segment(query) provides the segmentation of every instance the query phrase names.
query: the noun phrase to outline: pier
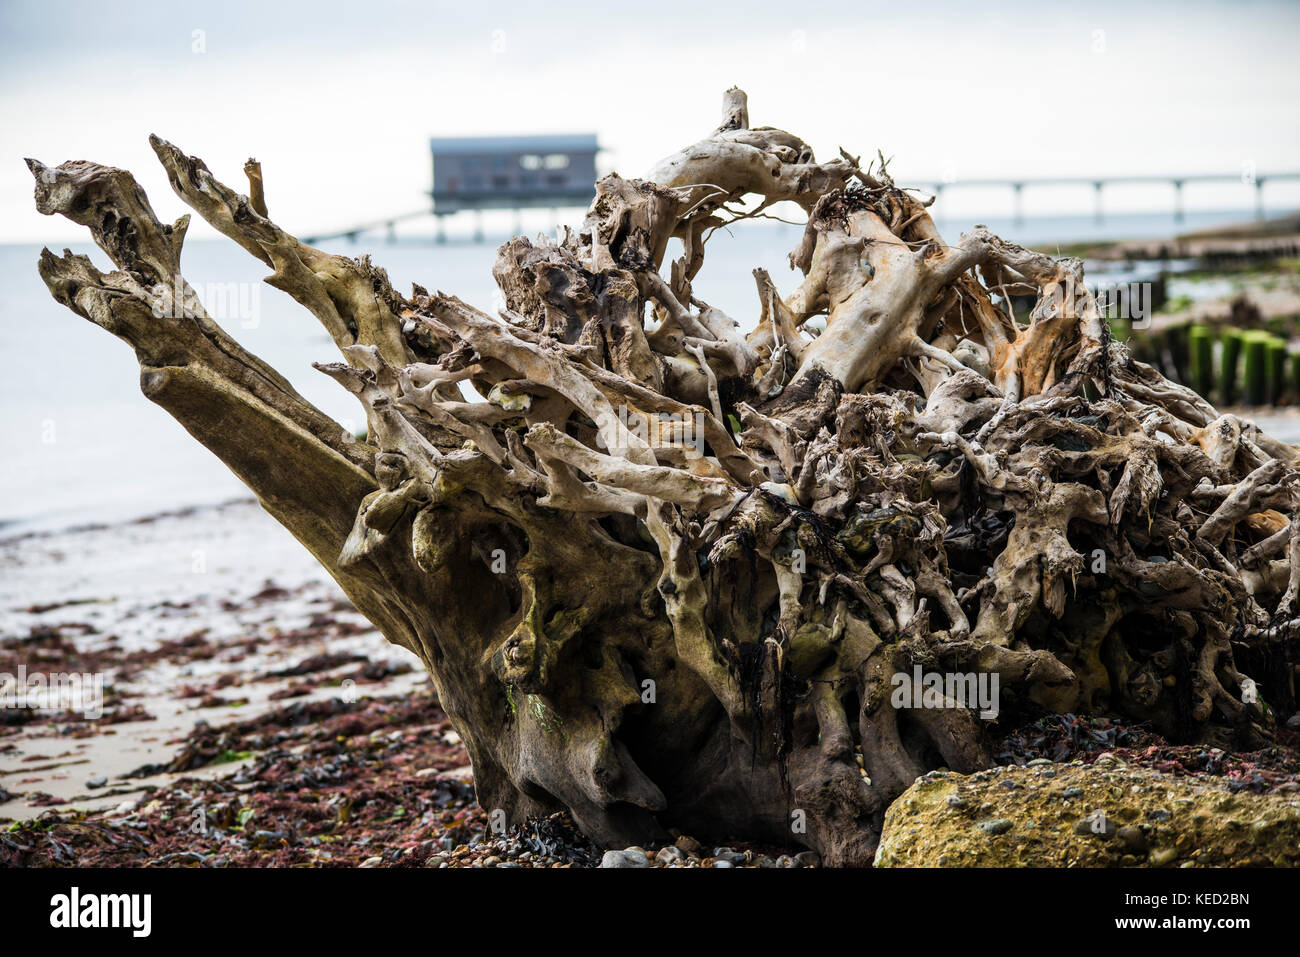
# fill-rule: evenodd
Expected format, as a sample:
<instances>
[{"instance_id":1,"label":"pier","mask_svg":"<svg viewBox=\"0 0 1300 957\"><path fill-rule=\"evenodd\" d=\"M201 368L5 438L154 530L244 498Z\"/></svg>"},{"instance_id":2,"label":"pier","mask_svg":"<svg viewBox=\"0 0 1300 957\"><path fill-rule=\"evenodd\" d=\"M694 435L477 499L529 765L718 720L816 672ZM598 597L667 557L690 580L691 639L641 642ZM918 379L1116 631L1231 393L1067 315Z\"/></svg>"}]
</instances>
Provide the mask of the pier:
<instances>
[{"instance_id":1,"label":"pier","mask_svg":"<svg viewBox=\"0 0 1300 957\"><path fill-rule=\"evenodd\" d=\"M430 140L433 163L433 186L428 194L432 202L424 208L305 238L308 243L344 238L354 242L363 234L383 230L389 241L394 241L397 223L429 216L435 217L437 242L445 242L445 218L467 210L476 214L475 241L483 240L482 211L492 209L514 210L517 216L525 208L585 208L594 196L595 158L600 149L595 134L561 134L557 135L445 138ZM1190 184L1237 183L1254 187L1256 220L1265 220L1264 186L1271 181L1300 180L1300 171L1286 172L1165 175L1124 175L1101 177L1022 177L909 181L900 186L934 194L936 201L947 192L975 188L1006 188L1012 192L1014 224L1024 224L1024 193L1033 188L1072 186L1092 187L1095 196L1094 217L1098 224L1105 223L1104 192L1109 185L1166 185L1171 187L1175 222L1185 221L1184 192Z\"/></svg>"},{"instance_id":2,"label":"pier","mask_svg":"<svg viewBox=\"0 0 1300 957\"><path fill-rule=\"evenodd\" d=\"M1300 179L1300 171L1290 172L1165 175L1127 175L1100 177L997 178L921 181L910 183L912 187L933 193L937 200L944 192L965 188L1005 187L1012 191L1014 223L1022 226L1024 219L1023 196L1027 189L1036 187L1091 186L1095 194L1094 216L1097 223L1104 222L1103 196L1105 187L1115 185L1169 185L1173 191L1173 210L1176 222L1184 221L1184 189L1190 184L1217 183L1236 183L1254 187L1256 219L1265 219L1264 187L1267 182Z\"/></svg>"}]
</instances>

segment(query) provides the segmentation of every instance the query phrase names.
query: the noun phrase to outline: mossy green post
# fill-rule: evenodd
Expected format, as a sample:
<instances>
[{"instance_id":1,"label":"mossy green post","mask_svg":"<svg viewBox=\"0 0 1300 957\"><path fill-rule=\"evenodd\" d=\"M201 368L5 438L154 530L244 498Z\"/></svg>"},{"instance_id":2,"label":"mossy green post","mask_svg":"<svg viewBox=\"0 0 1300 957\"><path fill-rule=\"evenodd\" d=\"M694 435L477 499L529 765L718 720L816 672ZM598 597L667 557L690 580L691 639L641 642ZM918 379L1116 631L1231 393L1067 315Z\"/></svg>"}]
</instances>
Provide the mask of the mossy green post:
<instances>
[{"instance_id":1,"label":"mossy green post","mask_svg":"<svg viewBox=\"0 0 1300 957\"><path fill-rule=\"evenodd\" d=\"M1243 334L1242 339L1243 365L1243 400L1247 405L1256 406L1265 404L1267 393L1267 352L1268 334L1252 330Z\"/></svg>"},{"instance_id":2,"label":"mossy green post","mask_svg":"<svg viewBox=\"0 0 1300 957\"><path fill-rule=\"evenodd\" d=\"M1287 357L1288 353L1286 340L1278 337L1270 337L1266 346L1268 363L1268 382L1269 400L1272 405L1280 405L1283 401L1287 386L1286 373Z\"/></svg>"},{"instance_id":3,"label":"mossy green post","mask_svg":"<svg viewBox=\"0 0 1300 957\"><path fill-rule=\"evenodd\" d=\"M1221 349L1219 371L1219 387L1220 399L1225 405L1236 400L1238 387L1237 379L1242 347L1242 334L1240 330L1229 328L1221 332Z\"/></svg>"},{"instance_id":4,"label":"mossy green post","mask_svg":"<svg viewBox=\"0 0 1300 957\"><path fill-rule=\"evenodd\" d=\"M1179 383L1189 384L1189 325L1184 324L1170 327L1167 333L1167 342L1173 366L1174 377Z\"/></svg>"},{"instance_id":5,"label":"mossy green post","mask_svg":"<svg viewBox=\"0 0 1300 957\"><path fill-rule=\"evenodd\" d=\"M1195 325L1189 331L1190 386L1199 394L1203 396L1209 395L1213 385L1213 344L1212 333L1208 326Z\"/></svg>"}]
</instances>

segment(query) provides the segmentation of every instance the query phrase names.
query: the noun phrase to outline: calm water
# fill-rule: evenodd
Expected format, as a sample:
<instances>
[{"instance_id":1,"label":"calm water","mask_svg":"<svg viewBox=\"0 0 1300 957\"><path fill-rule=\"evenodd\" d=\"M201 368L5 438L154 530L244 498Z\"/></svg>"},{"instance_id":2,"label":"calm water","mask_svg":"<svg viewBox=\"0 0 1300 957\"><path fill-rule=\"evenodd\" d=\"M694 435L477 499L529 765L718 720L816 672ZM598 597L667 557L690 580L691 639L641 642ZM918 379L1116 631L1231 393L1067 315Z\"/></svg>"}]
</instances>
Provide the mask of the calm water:
<instances>
[{"instance_id":1,"label":"calm water","mask_svg":"<svg viewBox=\"0 0 1300 957\"><path fill-rule=\"evenodd\" d=\"M126 519L191 505L217 503L248 494L244 486L163 411L144 399L138 389L138 367L129 347L53 302L36 272L39 245L0 245L0 339L4 344L4 372L0 382L0 526L8 533ZM337 358L333 345L316 321L284 294L260 282L268 270L230 241L193 241L184 248L184 275L202 293L212 287L225 306L205 296L208 307L232 336L281 371L305 397L346 426L356 429L363 420L355 400L309 364ZM696 285L696 294L746 324L759 312L751 270L764 266L784 292L793 288L798 278L785 261L802 231L791 225L750 223L712 238L705 270ZM353 246L341 242L329 248L353 255L369 250L401 291L414 282L453 293L485 310L494 311L493 244L386 244L376 237ZM1118 237L1154 237L1252 218L1248 210L1192 214L1179 226L1168 216L1113 216L1100 229L1086 216L1029 220L1022 226L990 218L986 223L1006 238L1025 243ZM102 269L108 267L104 255L86 245L73 251L89 254ZM970 224L940 224L951 242Z\"/></svg>"}]
</instances>

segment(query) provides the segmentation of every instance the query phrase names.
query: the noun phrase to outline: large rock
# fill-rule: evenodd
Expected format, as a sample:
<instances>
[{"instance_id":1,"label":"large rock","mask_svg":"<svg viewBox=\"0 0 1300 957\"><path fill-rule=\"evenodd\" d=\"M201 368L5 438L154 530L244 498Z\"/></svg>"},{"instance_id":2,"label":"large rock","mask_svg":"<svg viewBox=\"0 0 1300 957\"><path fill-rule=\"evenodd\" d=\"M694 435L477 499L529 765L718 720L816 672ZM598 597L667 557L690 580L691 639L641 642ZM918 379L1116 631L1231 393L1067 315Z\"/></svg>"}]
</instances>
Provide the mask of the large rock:
<instances>
[{"instance_id":1,"label":"large rock","mask_svg":"<svg viewBox=\"0 0 1300 957\"><path fill-rule=\"evenodd\" d=\"M1073 764L999 768L967 775L935 771L917 780L887 811L876 866L1086 866L1300 866L1300 794L1234 792L1222 779L1168 774L1107 761L1091 765Z\"/></svg>"}]
</instances>

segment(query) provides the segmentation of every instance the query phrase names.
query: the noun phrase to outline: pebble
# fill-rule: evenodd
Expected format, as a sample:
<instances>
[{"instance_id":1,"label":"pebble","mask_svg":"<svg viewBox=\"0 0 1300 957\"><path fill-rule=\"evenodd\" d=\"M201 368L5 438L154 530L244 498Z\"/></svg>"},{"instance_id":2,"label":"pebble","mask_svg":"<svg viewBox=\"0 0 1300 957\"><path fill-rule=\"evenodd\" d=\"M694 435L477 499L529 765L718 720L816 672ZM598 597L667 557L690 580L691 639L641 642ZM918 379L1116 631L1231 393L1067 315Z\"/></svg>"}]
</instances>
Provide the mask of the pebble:
<instances>
[{"instance_id":1,"label":"pebble","mask_svg":"<svg viewBox=\"0 0 1300 957\"><path fill-rule=\"evenodd\" d=\"M675 861L681 861L686 859L686 854L678 847L674 845L661 848L655 855L655 859L660 863L666 866Z\"/></svg>"},{"instance_id":2,"label":"pebble","mask_svg":"<svg viewBox=\"0 0 1300 957\"><path fill-rule=\"evenodd\" d=\"M1157 867L1162 867L1175 861L1178 856L1178 852L1172 848L1158 848L1151 853L1150 858L1151 865Z\"/></svg>"},{"instance_id":3,"label":"pebble","mask_svg":"<svg viewBox=\"0 0 1300 957\"><path fill-rule=\"evenodd\" d=\"M604 853L599 867L604 868L642 868L650 866L647 856L642 852L630 850L611 850Z\"/></svg>"},{"instance_id":4,"label":"pebble","mask_svg":"<svg viewBox=\"0 0 1300 957\"><path fill-rule=\"evenodd\" d=\"M1067 787L1063 793L1065 798L1070 798L1082 796L1083 792L1083 787L1076 785L1072 785Z\"/></svg>"},{"instance_id":5,"label":"pebble","mask_svg":"<svg viewBox=\"0 0 1300 957\"><path fill-rule=\"evenodd\" d=\"M373 868L382 864L382 858L378 856L374 856L366 859L359 865L362 868Z\"/></svg>"},{"instance_id":6,"label":"pebble","mask_svg":"<svg viewBox=\"0 0 1300 957\"><path fill-rule=\"evenodd\" d=\"M698 855L701 847L700 843L695 839L687 835L682 835L677 838L674 846L688 855Z\"/></svg>"},{"instance_id":7,"label":"pebble","mask_svg":"<svg viewBox=\"0 0 1300 957\"><path fill-rule=\"evenodd\" d=\"M728 869L733 868L733 864L726 860L715 860L713 866L715 869L719 868Z\"/></svg>"},{"instance_id":8,"label":"pebble","mask_svg":"<svg viewBox=\"0 0 1300 957\"><path fill-rule=\"evenodd\" d=\"M804 866L820 866L821 862L820 856L817 852L809 850L796 854L794 859Z\"/></svg>"},{"instance_id":9,"label":"pebble","mask_svg":"<svg viewBox=\"0 0 1300 957\"><path fill-rule=\"evenodd\" d=\"M802 864L790 855L782 855L776 859L775 866L778 868L799 868Z\"/></svg>"},{"instance_id":10,"label":"pebble","mask_svg":"<svg viewBox=\"0 0 1300 957\"><path fill-rule=\"evenodd\" d=\"M1138 828L1131 825L1126 825L1118 829L1116 836L1127 848L1136 853L1145 853L1149 845L1145 834Z\"/></svg>"},{"instance_id":11,"label":"pebble","mask_svg":"<svg viewBox=\"0 0 1300 957\"><path fill-rule=\"evenodd\" d=\"M1037 766L1048 765L1052 763L1049 759L1043 758L1036 758L1026 763L1026 767L1033 767Z\"/></svg>"},{"instance_id":12,"label":"pebble","mask_svg":"<svg viewBox=\"0 0 1300 957\"><path fill-rule=\"evenodd\" d=\"M969 805L969 801L965 797L958 795L950 795L946 800L947 805L954 809L960 810L965 808Z\"/></svg>"},{"instance_id":13,"label":"pebble","mask_svg":"<svg viewBox=\"0 0 1300 957\"><path fill-rule=\"evenodd\" d=\"M990 819L979 822L976 826L982 831L991 834L1003 834L1012 829L1013 823L1010 819L1004 818L998 818L996 819Z\"/></svg>"},{"instance_id":14,"label":"pebble","mask_svg":"<svg viewBox=\"0 0 1300 957\"><path fill-rule=\"evenodd\" d=\"M103 788L107 783L107 776L96 776L89 779L85 782L86 787L92 789Z\"/></svg>"}]
</instances>

